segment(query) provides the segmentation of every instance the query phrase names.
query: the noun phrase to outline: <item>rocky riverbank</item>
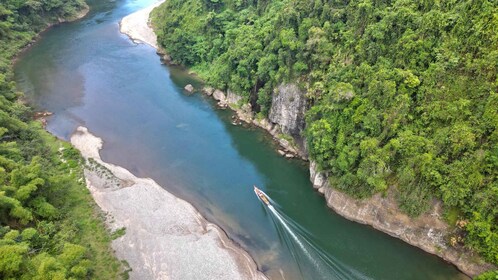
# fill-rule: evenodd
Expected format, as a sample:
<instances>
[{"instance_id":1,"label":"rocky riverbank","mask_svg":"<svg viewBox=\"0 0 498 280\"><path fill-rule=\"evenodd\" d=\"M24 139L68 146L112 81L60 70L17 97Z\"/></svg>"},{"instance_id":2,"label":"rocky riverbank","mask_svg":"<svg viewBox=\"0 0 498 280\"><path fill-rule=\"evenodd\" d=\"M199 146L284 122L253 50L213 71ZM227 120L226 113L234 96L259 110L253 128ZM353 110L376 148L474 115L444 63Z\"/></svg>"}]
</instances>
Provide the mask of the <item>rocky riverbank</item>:
<instances>
[{"instance_id":1,"label":"rocky riverbank","mask_svg":"<svg viewBox=\"0 0 498 280\"><path fill-rule=\"evenodd\" d=\"M79 127L71 138L71 143L80 151L86 160L85 175L87 185L96 202L106 215L109 228L120 236L111 243L118 258L126 260L131 268L130 277L134 279L225 279L230 280L241 279L267 279L258 269L250 256L227 237L219 227L206 221L191 204L174 196L165 190L151 179L138 178L125 169L102 161L98 152L102 147L102 140L88 132L87 128Z\"/></svg>"},{"instance_id":2,"label":"rocky riverbank","mask_svg":"<svg viewBox=\"0 0 498 280\"><path fill-rule=\"evenodd\" d=\"M451 230L449 226L443 219L442 202L434 200L430 210L416 218L412 218L402 212L397 205L395 195L392 189L384 196L378 193L367 199L359 200L349 196L330 186L326 173L318 171L316 163L310 162L310 177L315 189L324 195L328 206L343 217L356 222L369 225L392 236L400 239L427 252L434 254L455 265L459 270L472 277L494 268L493 265L485 263L478 255L460 246L451 246L447 240Z\"/></svg>"}]
</instances>

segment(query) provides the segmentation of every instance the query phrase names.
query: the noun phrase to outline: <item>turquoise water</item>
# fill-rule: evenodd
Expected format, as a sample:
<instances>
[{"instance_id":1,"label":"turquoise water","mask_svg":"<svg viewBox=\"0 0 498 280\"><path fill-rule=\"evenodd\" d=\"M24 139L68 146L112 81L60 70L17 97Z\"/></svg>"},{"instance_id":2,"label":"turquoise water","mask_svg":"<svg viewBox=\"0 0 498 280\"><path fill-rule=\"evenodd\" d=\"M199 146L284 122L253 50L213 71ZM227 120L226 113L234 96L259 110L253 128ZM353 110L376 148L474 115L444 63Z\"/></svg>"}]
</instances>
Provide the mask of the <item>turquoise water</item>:
<instances>
[{"instance_id":1,"label":"turquoise water","mask_svg":"<svg viewBox=\"0 0 498 280\"><path fill-rule=\"evenodd\" d=\"M49 121L47 130L67 140L77 126L82 125L105 141L102 156L104 160L125 167L138 176L151 177L167 190L192 203L206 218L222 227L228 235L251 254L261 270L273 279L331 279L342 278L332 273L319 271L295 242L287 238L272 216L253 194L252 185L260 186L279 206L279 210L306 232L318 250L330 256L347 271L352 271L350 278L395 279L454 279L465 278L454 267L435 257L369 227L345 220L326 207L324 199L311 186L307 164L301 161L284 159L276 153L276 147L266 133L253 127L233 126L230 121L232 112L216 109L213 101L200 94L187 95L182 89L189 82L199 87L200 83L180 69L167 67L161 64L159 58L150 46L133 44L126 36L119 33L118 21L124 16L155 1L89 1L92 9L88 17L73 23L60 25L45 33L37 44L21 56L16 66L16 79L33 106L56 113Z\"/></svg>"}]
</instances>

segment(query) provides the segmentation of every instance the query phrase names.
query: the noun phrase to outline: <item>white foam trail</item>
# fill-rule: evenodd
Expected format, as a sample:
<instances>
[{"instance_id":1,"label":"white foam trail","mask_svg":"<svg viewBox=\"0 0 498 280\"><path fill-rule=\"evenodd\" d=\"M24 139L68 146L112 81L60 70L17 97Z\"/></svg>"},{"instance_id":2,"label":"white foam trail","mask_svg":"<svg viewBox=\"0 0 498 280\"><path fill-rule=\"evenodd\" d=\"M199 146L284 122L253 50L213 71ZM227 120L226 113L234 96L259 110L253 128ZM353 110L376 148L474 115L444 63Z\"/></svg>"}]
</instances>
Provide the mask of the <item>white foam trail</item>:
<instances>
[{"instance_id":1,"label":"white foam trail","mask_svg":"<svg viewBox=\"0 0 498 280\"><path fill-rule=\"evenodd\" d=\"M270 211L280 224L294 241L321 275L323 277L328 277L325 279L330 279L330 276L334 275L338 279L355 279L372 280L358 271L343 264L332 256L330 256L316 246L311 240L311 233L283 213L280 213L274 206L275 204L278 208L278 204L262 191L261 191L271 203L268 207ZM296 259L297 264L300 268L300 263L295 254L295 250L293 242L289 242L288 246L294 247L294 249L291 249L291 253ZM302 235L303 239L299 238L298 234ZM313 252L310 252L308 248L312 248ZM297 235L294 231L291 227L295 228ZM276 230L280 231L278 225ZM281 236L288 240L284 235ZM300 270L302 274L301 267Z\"/></svg>"},{"instance_id":2,"label":"white foam trail","mask_svg":"<svg viewBox=\"0 0 498 280\"><path fill-rule=\"evenodd\" d=\"M312 256L305 246L298 237L282 218L278 212L276 211L272 205L267 206L269 209L280 222L294 240L299 246L301 249L316 268L317 270L321 271L320 267L316 261Z\"/></svg>"},{"instance_id":3,"label":"white foam trail","mask_svg":"<svg viewBox=\"0 0 498 280\"><path fill-rule=\"evenodd\" d=\"M333 257L328 255L320 249L304 236L302 240L298 235L309 233L298 224L288 217L281 213L271 205L267 207L273 215L283 227L285 230L295 242L321 275L323 277L334 275L338 279L362 279L366 280L370 278L352 268L345 266ZM290 227L296 227L297 233ZM310 252L308 248L310 248L314 251ZM298 266L300 262L296 259ZM302 230L305 232L298 232ZM291 249L291 253L294 254Z\"/></svg>"}]
</instances>

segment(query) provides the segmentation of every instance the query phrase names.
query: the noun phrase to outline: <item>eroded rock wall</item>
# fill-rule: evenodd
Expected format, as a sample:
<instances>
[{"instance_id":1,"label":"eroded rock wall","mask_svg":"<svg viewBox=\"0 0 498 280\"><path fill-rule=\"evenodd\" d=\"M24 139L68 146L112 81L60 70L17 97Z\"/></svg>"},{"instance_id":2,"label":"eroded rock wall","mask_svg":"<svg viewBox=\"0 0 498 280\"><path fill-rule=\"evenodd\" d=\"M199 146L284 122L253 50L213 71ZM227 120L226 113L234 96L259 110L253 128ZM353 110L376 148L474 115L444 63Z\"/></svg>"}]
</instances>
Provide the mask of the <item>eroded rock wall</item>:
<instances>
[{"instance_id":1,"label":"eroded rock wall","mask_svg":"<svg viewBox=\"0 0 498 280\"><path fill-rule=\"evenodd\" d=\"M389 192L384 196L377 194L367 199L356 199L330 186L326 173L318 171L317 163L310 161L310 178L314 188L324 195L328 206L340 215L350 220L360 223L369 225L392 236L400 239L427 252L434 254L454 264L462 271L470 276L474 276L489 270L493 269L493 266L480 260L479 257L464 248L457 248L447 245L446 237L450 231L447 224L442 217L442 206L440 201L434 201L430 210L426 213L416 218L412 218L403 213L398 207L396 201L393 191Z\"/></svg>"},{"instance_id":2,"label":"eroded rock wall","mask_svg":"<svg viewBox=\"0 0 498 280\"><path fill-rule=\"evenodd\" d=\"M294 136L301 136L305 126L305 122L306 100L303 92L294 84L281 84L274 92L272 98L272 105L270 110L269 119L272 123L277 124L281 127L282 132Z\"/></svg>"}]
</instances>

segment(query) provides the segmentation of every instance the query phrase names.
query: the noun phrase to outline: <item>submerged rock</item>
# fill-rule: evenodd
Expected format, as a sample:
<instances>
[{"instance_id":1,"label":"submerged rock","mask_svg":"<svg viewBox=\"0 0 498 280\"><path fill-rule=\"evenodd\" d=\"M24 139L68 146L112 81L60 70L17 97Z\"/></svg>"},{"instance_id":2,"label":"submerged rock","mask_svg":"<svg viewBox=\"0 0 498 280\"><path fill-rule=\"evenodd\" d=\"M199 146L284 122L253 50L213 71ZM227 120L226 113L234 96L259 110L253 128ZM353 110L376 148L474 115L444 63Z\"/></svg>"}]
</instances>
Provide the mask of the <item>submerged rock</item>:
<instances>
[{"instance_id":1,"label":"submerged rock","mask_svg":"<svg viewBox=\"0 0 498 280\"><path fill-rule=\"evenodd\" d=\"M194 91L194 87L190 84L187 84L184 88L184 90L190 93L192 93Z\"/></svg>"},{"instance_id":2,"label":"submerged rock","mask_svg":"<svg viewBox=\"0 0 498 280\"><path fill-rule=\"evenodd\" d=\"M35 112L33 116L33 117L35 120L41 118L47 117L53 115L53 113L48 111L43 111L39 112Z\"/></svg>"}]
</instances>

